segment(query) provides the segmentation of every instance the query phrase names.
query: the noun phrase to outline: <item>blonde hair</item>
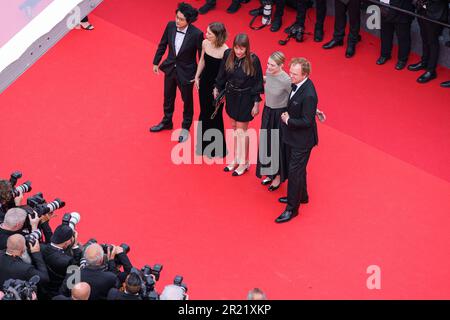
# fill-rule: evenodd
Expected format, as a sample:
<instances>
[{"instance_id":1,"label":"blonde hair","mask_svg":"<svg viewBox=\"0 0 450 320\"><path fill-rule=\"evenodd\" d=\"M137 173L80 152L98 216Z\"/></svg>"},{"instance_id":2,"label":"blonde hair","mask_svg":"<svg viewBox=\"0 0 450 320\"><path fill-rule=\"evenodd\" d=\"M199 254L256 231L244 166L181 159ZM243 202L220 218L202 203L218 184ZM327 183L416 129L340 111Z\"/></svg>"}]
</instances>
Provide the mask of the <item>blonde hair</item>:
<instances>
[{"instance_id":1,"label":"blonde hair","mask_svg":"<svg viewBox=\"0 0 450 320\"><path fill-rule=\"evenodd\" d=\"M271 59L279 66L280 66L285 63L286 57L285 59L285 55L280 51L275 51L277 52L273 52L270 56L270 60Z\"/></svg>"},{"instance_id":2,"label":"blonde hair","mask_svg":"<svg viewBox=\"0 0 450 320\"><path fill-rule=\"evenodd\" d=\"M303 58L293 58L290 62L290 66L296 65L300 65L302 74L303 75L309 76L311 72L311 64L307 59Z\"/></svg>"}]
</instances>

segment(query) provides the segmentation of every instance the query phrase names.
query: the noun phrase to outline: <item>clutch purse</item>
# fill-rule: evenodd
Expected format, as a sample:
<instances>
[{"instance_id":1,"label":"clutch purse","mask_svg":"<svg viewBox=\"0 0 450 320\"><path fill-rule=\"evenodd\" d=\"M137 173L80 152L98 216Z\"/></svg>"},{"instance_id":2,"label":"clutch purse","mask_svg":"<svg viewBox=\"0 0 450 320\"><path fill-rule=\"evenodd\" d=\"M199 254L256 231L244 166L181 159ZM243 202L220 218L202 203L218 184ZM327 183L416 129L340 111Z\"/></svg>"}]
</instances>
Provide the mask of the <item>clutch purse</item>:
<instances>
[{"instance_id":1,"label":"clutch purse","mask_svg":"<svg viewBox=\"0 0 450 320\"><path fill-rule=\"evenodd\" d=\"M217 98L214 99L213 102L214 111L211 116L210 119L214 119L219 109L225 102L225 89L221 91L217 97Z\"/></svg>"}]
</instances>

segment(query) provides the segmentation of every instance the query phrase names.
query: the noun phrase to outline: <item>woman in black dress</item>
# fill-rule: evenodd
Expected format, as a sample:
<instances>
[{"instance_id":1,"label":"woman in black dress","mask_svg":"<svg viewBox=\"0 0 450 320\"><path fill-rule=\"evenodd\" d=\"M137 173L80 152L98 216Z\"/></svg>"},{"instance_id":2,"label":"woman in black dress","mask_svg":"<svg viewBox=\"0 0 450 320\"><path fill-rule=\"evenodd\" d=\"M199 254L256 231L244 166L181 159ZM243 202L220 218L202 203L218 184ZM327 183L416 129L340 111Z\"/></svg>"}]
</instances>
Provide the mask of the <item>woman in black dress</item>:
<instances>
[{"instance_id":1,"label":"woman in black dress","mask_svg":"<svg viewBox=\"0 0 450 320\"><path fill-rule=\"evenodd\" d=\"M225 43L227 36L227 31L222 23L216 22L211 24L207 27L206 38L202 44L202 52L195 78L195 86L199 91L200 111L196 150L196 154L200 155L204 155L210 158L215 157L223 158L226 154L226 149L224 128L223 115L222 117L223 104L219 109L216 115L211 120L211 116L215 109L213 105L213 93L214 83L217 76L224 53L228 47Z\"/></svg>"},{"instance_id":2,"label":"woman in black dress","mask_svg":"<svg viewBox=\"0 0 450 320\"><path fill-rule=\"evenodd\" d=\"M233 171L233 176L239 176L245 173L249 168L249 143L247 133L248 124L259 112L259 104L261 100L260 94L264 93L262 68L258 57L250 51L250 43L247 34L238 34L235 38L233 44L233 48L225 51L215 85L214 92L214 96L217 97L220 91L225 90L226 106L226 111L231 120L231 125L234 131L234 140L235 160L223 169L227 172Z\"/></svg>"}]
</instances>

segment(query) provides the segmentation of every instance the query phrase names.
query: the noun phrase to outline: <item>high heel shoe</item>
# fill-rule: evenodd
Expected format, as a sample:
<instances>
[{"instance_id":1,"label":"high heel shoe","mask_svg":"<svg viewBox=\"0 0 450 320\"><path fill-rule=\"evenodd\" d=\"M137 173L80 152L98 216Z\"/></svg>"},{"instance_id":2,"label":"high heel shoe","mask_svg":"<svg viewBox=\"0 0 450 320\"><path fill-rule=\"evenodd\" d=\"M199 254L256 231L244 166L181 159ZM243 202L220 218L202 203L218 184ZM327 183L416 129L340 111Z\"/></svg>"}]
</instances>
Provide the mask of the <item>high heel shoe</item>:
<instances>
[{"instance_id":1,"label":"high heel shoe","mask_svg":"<svg viewBox=\"0 0 450 320\"><path fill-rule=\"evenodd\" d=\"M270 192L274 191L278 189L280 187L281 183L280 183L276 186L270 185L268 189Z\"/></svg>"},{"instance_id":2,"label":"high heel shoe","mask_svg":"<svg viewBox=\"0 0 450 320\"><path fill-rule=\"evenodd\" d=\"M267 185L272 182L272 181L273 180L268 177L267 177L260 183L263 185Z\"/></svg>"},{"instance_id":3,"label":"high heel shoe","mask_svg":"<svg viewBox=\"0 0 450 320\"><path fill-rule=\"evenodd\" d=\"M228 172L232 171L236 168L236 164L231 164L227 166L223 169L224 172Z\"/></svg>"},{"instance_id":4,"label":"high heel shoe","mask_svg":"<svg viewBox=\"0 0 450 320\"><path fill-rule=\"evenodd\" d=\"M250 165L248 164L247 163L242 171L238 171L238 169L234 170L232 174L232 176L240 176L244 174L245 172L249 170Z\"/></svg>"}]
</instances>

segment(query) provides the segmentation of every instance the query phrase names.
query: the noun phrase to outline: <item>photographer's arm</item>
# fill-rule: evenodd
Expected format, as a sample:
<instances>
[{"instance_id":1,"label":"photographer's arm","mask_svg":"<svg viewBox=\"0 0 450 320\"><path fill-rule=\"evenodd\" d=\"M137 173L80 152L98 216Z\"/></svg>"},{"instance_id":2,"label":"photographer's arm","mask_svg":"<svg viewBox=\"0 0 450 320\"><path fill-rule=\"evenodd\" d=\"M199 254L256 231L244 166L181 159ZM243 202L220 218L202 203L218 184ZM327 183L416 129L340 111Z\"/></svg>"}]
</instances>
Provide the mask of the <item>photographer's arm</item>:
<instances>
[{"instance_id":1,"label":"photographer's arm","mask_svg":"<svg viewBox=\"0 0 450 320\"><path fill-rule=\"evenodd\" d=\"M27 271L27 278L30 278L35 275L38 275L40 278L39 284L41 285L49 282L49 277L47 268L41 253L40 250L40 245L38 241L36 241L34 245L30 245L30 255L32 259L34 265L30 265L29 269Z\"/></svg>"}]
</instances>

